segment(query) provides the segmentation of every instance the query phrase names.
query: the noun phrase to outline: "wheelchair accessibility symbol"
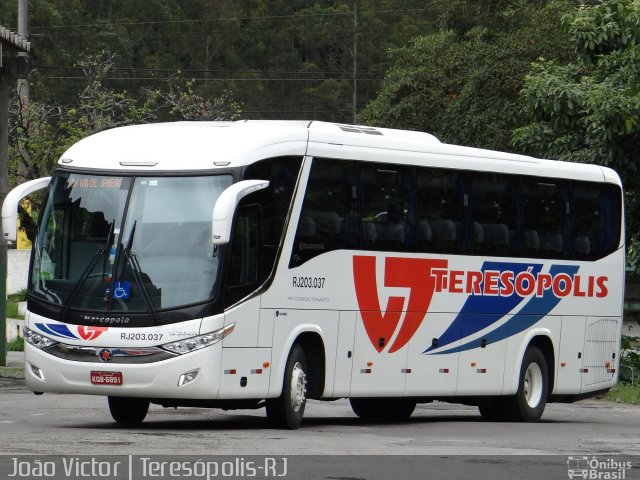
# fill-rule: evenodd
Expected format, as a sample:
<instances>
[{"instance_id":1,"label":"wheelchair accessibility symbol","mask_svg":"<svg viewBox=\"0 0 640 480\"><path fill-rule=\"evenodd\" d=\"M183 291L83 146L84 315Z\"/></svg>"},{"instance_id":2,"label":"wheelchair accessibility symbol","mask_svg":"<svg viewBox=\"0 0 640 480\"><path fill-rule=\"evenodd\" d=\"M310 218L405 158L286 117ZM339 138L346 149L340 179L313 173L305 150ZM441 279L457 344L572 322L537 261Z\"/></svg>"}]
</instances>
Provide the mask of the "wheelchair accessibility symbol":
<instances>
[{"instance_id":1,"label":"wheelchair accessibility symbol","mask_svg":"<svg viewBox=\"0 0 640 480\"><path fill-rule=\"evenodd\" d=\"M127 281L119 281L115 283L113 297L116 299L129 300L130 296L131 283Z\"/></svg>"}]
</instances>

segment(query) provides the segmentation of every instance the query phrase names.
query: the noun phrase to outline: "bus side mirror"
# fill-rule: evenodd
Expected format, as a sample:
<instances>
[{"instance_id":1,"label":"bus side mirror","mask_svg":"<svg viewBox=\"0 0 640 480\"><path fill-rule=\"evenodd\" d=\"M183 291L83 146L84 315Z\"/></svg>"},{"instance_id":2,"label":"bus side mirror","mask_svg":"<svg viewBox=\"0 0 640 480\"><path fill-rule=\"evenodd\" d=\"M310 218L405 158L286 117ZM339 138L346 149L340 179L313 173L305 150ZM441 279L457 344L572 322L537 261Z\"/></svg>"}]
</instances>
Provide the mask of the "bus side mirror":
<instances>
[{"instance_id":1,"label":"bus side mirror","mask_svg":"<svg viewBox=\"0 0 640 480\"><path fill-rule=\"evenodd\" d=\"M239 201L244 197L252 193L268 187L270 181L262 180L245 180L237 183L233 184L223 191L217 200L214 206L212 216L212 241L214 245L220 245L229 243L234 214Z\"/></svg>"},{"instance_id":2,"label":"bus side mirror","mask_svg":"<svg viewBox=\"0 0 640 480\"><path fill-rule=\"evenodd\" d=\"M2 229L4 239L8 241L15 241L17 236L18 205L23 198L36 191L48 187L51 177L45 177L29 181L17 186L8 193L2 205Z\"/></svg>"}]
</instances>

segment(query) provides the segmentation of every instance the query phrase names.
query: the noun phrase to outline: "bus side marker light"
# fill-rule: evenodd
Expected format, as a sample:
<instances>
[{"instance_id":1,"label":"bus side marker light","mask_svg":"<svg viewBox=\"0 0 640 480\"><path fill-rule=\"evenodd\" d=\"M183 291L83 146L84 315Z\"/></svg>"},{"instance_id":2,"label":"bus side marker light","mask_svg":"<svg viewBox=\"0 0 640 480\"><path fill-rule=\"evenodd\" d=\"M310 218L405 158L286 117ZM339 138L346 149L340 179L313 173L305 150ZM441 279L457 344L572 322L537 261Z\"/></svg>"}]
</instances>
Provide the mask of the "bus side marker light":
<instances>
[{"instance_id":1,"label":"bus side marker light","mask_svg":"<svg viewBox=\"0 0 640 480\"><path fill-rule=\"evenodd\" d=\"M237 372L237 370L235 369L232 369L228 370L224 370L224 374L231 375L235 375Z\"/></svg>"},{"instance_id":2,"label":"bus side marker light","mask_svg":"<svg viewBox=\"0 0 640 480\"><path fill-rule=\"evenodd\" d=\"M263 362L263 368L269 368L270 364L270 362Z\"/></svg>"},{"instance_id":3,"label":"bus side marker light","mask_svg":"<svg viewBox=\"0 0 640 480\"><path fill-rule=\"evenodd\" d=\"M439 368L439 373L444 374L446 374L450 373L450 369L448 368L441 368L440 370Z\"/></svg>"},{"instance_id":4,"label":"bus side marker light","mask_svg":"<svg viewBox=\"0 0 640 480\"><path fill-rule=\"evenodd\" d=\"M369 374L371 373L371 369L369 368L365 369L361 369L360 372L363 374Z\"/></svg>"},{"instance_id":5,"label":"bus side marker light","mask_svg":"<svg viewBox=\"0 0 640 480\"><path fill-rule=\"evenodd\" d=\"M373 362L369 361L368 363L367 361L367 366L369 367L373 366Z\"/></svg>"},{"instance_id":6,"label":"bus side marker light","mask_svg":"<svg viewBox=\"0 0 640 480\"><path fill-rule=\"evenodd\" d=\"M567 366L567 362L561 362L562 363L560 364L562 368L563 366L563 368Z\"/></svg>"},{"instance_id":7,"label":"bus side marker light","mask_svg":"<svg viewBox=\"0 0 640 480\"><path fill-rule=\"evenodd\" d=\"M249 372L252 374L261 374L263 373L263 369L253 369Z\"/></svg>"},{"instance_id":8,"label":"bus side marker light","mask_svg":"<svg viewBox=\"0 0 640 480\"><path fill-rule=\"evenodd\" d=\"M584 373L588 373L589 371L589 369L588 368L585 368L581 369L581 372Z\"/></svg>"},{"instance_id":9,"label":"bus side marker light","mask_svg":"<svg viewBox=\"0 0 640 480\"><path fill-rule=\"evenodd\" d=\"M477 362L472 362L471 365L471 367L475 367L477 366Z\"/></svg>"},{"instance_id":10,"label":"bus side marker light","mask_svg":"<svg viewBox=\"0 0 640 480\"><path fill-rule=\"evenodd\" d=\"M408 374L412 373L412 369L408 368L403 368L405 369L401 369L401 373L405 373Z\"/></svg>"},{"instance_id":11,"label":"bus side marker light","mask_svg":"<svg viewBox=\"0 0 640 480\"><path fill-rule=\"evenodd\" d=\"M476 370L477 373L481 373L482 374L487 373L487 369L485 368L480 368Z\"/></svg>"}]
</instances>

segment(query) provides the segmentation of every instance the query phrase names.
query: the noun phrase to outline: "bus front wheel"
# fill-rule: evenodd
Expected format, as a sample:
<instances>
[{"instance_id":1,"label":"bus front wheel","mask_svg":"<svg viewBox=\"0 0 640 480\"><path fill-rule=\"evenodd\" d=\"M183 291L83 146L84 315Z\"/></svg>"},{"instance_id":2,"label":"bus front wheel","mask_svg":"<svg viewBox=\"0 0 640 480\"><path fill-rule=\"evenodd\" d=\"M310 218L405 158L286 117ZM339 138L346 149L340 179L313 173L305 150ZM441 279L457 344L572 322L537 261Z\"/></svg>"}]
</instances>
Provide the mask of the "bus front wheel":
<instances>
[{"instance_id":1,"label":"bus front wheel","mask_svg":"<svg viewBox=\"0 0 640 480\"><path fill-rule=\"evenodd\" d=\"M307 382L307 367L306 360L303 348L297 343L292 349L288 358L285 370L282 394L277 398L266 400L266 413L269 421L275 428L297 429L301 424L305 409L306 404Z\"/></svg>"},{"instance_id":2,"label":"bus front wheel","mask_svg":"<svg viewBox=\"0 0 640 480\"><path fill-rule=\"evenodd\" d=\"M150 403L149 400L143 398L125 397L117 397L109 396L108 399L109 409L112 417L117 423L126 424L139 424L144 420L148 412Z\"/></svg>"}]
</instances>

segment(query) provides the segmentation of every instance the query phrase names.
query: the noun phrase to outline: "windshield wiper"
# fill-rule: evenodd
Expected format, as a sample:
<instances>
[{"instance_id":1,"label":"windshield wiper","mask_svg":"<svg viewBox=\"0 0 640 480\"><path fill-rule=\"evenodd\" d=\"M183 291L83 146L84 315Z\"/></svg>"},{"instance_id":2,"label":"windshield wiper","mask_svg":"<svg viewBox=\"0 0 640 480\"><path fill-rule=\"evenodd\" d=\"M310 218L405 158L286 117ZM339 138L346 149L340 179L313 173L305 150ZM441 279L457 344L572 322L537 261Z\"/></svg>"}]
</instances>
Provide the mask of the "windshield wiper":
<instances>
[{"instance_id":1,"label":"windshield wiper","mask_svg":"<svg viewBox=\"0 0 640 480\"><path fill-rule=\"evenodd\" d=\"M97 250L90 262L81 275L71 291L69 296L63 304L60 316L62 320L65 317L70 307L80 291L80 290L88 278L100 258L104 256L105 262L103 265L103 270L102 275L103 277L106 270L106 258L105 254L108 250L113 238L115 222L111 222L109 231L106 239L105 248Z\"/></svg>"},{"instance_id":2,"label":"windshield wiper","mask_svg":"<svg viewBox=\"0 0 640 480\"><path fill-rule=\"evenodd\" d=\"M92 258L90 262L81 275L71 291L68 297L64 303L61 310L60 315L61 321L65 317L71 305L75 299L88 278L91 272L97 263L100 258L105 254L106 250L104 249L98 249Z\"/></svg>"},{"instance_id":3,"label":"windshield wiper","mask_svg":"<svg viewBox=\"0 0 640 480\"><path fill-rule=\"evenodd\" d=\"M127 261L131 267L134 280L139 289L145 307L154 321L155 324L157 324L158 317L152 302L151 296L142 277L142 271L136 254L132 250L133 242L137 223L137 219L133 225L128 239L126 244L122 249ZM110 304L111 304L115 290L115 280L114 283L114 287L110 293Z\"/></svg>"}]
</instances>

